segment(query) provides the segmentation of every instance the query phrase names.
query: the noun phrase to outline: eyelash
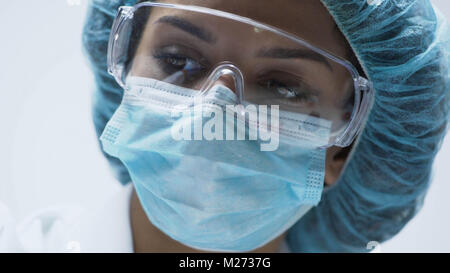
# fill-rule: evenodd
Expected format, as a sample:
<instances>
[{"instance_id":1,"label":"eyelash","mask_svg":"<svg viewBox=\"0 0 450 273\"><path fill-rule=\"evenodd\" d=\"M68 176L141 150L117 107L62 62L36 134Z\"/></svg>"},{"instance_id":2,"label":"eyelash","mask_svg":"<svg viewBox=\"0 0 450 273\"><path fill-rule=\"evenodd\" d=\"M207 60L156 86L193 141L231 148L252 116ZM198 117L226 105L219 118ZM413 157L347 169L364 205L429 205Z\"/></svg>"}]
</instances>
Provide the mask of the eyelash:
<instances>
[{"instance_id":1,"label":"eyelash","mask_svg":"<svg viewBox=\"0 0 450 273\"><path fill-rule=\"evenodd\" d=\"M282 95L286 96L286 98L295 103L308 103L315 104L318 99L317 95L313 94L313 92L308 90L308 87L301 83L302 82L297 83L295 87L290 87L290 85L274 79L270 79L265 81L260 82L260 85L270 90L271 89L278 88L272 91L280 93ZM281 88L287 89L287 91L280 91Z\"/></svg>"},{"instance_id":2,"label":"eyelash","mask_svg":"<svg viewBox=\"0 0 450 273\"><path fill-rule=\"evenodd\" d=\"M179 71L182 70L194 71L205 70L205 67L195 60L191 58L181 55L177 54L165 53L154 53L153 56L166 74L170 75ZM181 65L173 64L176 62L182 60L185 62ZM187 67L191 64L193 64L191 68Z\"/></svg>"}]
</instances>

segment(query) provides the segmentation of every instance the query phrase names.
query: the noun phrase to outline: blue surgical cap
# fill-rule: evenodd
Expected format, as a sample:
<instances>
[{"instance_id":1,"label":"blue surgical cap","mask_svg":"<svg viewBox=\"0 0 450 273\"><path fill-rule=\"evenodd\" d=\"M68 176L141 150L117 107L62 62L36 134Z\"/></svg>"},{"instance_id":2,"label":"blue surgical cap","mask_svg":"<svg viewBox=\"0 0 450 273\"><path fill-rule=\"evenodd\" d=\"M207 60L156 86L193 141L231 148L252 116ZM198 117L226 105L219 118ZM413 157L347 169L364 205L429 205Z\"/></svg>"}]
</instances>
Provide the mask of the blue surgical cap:
<instances>
[{"instance_id":1,"label":"blue surgical cap","mask_svg":"<svg viewBox=\"0 0 450 273\"><path fill-rule=\"evenodd\" d=\"M92 104L93 120L96 132L99 139L107 123L120 104L124 90L119 86L115 80L107 71L107 50L111 28L116 14L120 6L137 4L138 0L91 0L89 4L87 16L82 35L83 45L84 50L91 64L96 83L96 89L93 96ZM108 160L117 180L123 184L129 183L131 179L127 170L120 160L105 153L102 148L103 154ZM98 145L102 146L100 140Z\"/></svg>"},{"instance_id":2,"label":"blue surgical cap","mask_svg":"<svg viewBox=\"0 0 450 273\"><path fill-rule=\"evenodd\" d=\"M287 240L292 252L368 252L367 246L371 241L383 242L397 234L420 209L431 180L433 161L440 148L448 127L449 107L449 65L450 33L445 20L428 0L322 0L352 48L367 76L374 84L375 101L364 129L354 146L343 172L336 185L323 194L322 201L288 231ZM91 62L97 85L94 95L93 113L97 134L101 134L106 124L120 103L123 91L107 72L106 63L107 45L111 26L118 6L136 4L137 0L92 0L83 34L84 48ZM131 180L126 169L117 159L107 156L120 181L125 184Z\"/></svg>"}]
</instances>

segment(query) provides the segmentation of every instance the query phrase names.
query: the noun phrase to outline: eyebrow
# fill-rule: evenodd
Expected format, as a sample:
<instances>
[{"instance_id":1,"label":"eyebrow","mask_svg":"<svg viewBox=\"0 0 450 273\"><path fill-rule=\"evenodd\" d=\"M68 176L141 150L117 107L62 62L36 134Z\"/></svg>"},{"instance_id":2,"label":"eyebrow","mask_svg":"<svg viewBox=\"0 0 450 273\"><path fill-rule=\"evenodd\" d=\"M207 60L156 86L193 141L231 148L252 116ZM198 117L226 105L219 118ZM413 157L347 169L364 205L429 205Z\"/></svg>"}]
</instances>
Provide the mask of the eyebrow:
<instances>
[{"instance_id":1,"label":"eyebrow","mask_svg":"<svg viewBox=\"0 0 450 273\"><path fill-rule=\"evenodd\" d=\"M208 43L212 44L216 43L217 40L212 33L211 33L205 29L194 24L180 17L174 16L163 16L156 21L156 23L165 23L184 31Z\"/></svg>"},{"instance_id":2,"label":"eyebrow","mask_svg":"<svg viewBox=\"0 0 450 273\"><path fill-rule=\"evenodd\" d=\"M315 61L326 65L328 69L332 71L333 69L331 65L325 57L311 50L301 49L274 48L268 49L263 48L257 53L257 57L266 58L292 59L307 59Z\"/></svg>"},{"instance_id":3,"label":"eyebrow","mask_svg":"<svg viewBox=\"0 0 450 273\"><path fill-rule=\"evenodd\" d=\"M311 50L301 49L273 48L271 49L262 49L258 52L257 57L268 58L291 59L307 59L315 61L326 65L329 70L333 71L331 64L327 61L325 57ZM156 23L165 23L177 28L190 34L208 43L213 44L217 42L217 38L210 32L203 28L196 25L192 23L187 20L177 16L163 16L156 21Z\"/></svg>"}]
</instances>

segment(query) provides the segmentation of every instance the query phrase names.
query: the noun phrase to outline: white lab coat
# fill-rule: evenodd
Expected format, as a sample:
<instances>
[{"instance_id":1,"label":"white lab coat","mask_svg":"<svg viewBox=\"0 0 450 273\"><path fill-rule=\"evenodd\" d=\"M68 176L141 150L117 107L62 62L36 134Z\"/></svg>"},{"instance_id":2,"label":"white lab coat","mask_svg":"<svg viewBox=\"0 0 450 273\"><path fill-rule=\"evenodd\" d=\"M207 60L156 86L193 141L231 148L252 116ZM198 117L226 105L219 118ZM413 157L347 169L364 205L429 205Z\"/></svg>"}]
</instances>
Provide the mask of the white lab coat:
<instances>
[{"instance_id":1,"label":"white lab coat","mask_svg":"<svg viewBox=\"0 0 450 273\"><path fill-rule=\"evenodd\" d=\"M75 206L69 206L40 210L28 217L22 223L15 223L12 216L5 206L0 205L0 252L106 252L129 253L133 252L132 235L130 224L130 199L133 187L131 182L98 208L91 210Z\"/></svg>"},{"instance_id":2,"label":"white lab coat","mask_svg":"<svg viewBox=\"0 0 450 273\"><path fill-rule=\"evenodd\" d=\"M133 188L132 183L129 183L103 205L94 210L88 210L78 207L64 207L48 209L38 211L19 224L15 223L14 219L6 207L0 201L0 252L95 252L118 253L129 253L133 252L132 234L130 224L130 200ZM279 252L289 252L286 242L283 242Z\"/></svg>"}]
</instances>

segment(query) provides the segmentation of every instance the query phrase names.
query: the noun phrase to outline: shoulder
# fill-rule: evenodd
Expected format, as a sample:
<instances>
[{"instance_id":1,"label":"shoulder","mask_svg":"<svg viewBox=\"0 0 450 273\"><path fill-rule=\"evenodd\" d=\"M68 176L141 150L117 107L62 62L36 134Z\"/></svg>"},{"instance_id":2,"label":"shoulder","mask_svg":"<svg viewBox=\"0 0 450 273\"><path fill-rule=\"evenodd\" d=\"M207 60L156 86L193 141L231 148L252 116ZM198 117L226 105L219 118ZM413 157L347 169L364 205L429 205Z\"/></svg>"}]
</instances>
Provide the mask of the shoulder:
<instances>
[{"instance_id":1,"label":"shoulder","mask_svg":"<svg viewBox=\"0 0 450 273\"><path fill-rule=\"evenodd\" d=\"M66 232L69 228L79 217L84 209L78 206L65 206L43 209L37 211L24 219L23 221L17 222L12 215L10 211L4 204L0 203L0 252L70 252L73 246L67 244L66 237Z\"/></svg>"},{"instance_id":2,"label":"shoulder","mask_svg":"<svg viewBox=\"0 0 450 273\"><path fill-rule=\"evenodd\" d=\"M0 252L99 252L133 252L131 229L129 219L129 202L133 188L132 183L126 186L121 187L113 194L99 200L98 204L92 207L85 207L78 205L60 206L37 210L22 221L17 222L10 210L0 202Z\"/></svg>"}]
</instances>

